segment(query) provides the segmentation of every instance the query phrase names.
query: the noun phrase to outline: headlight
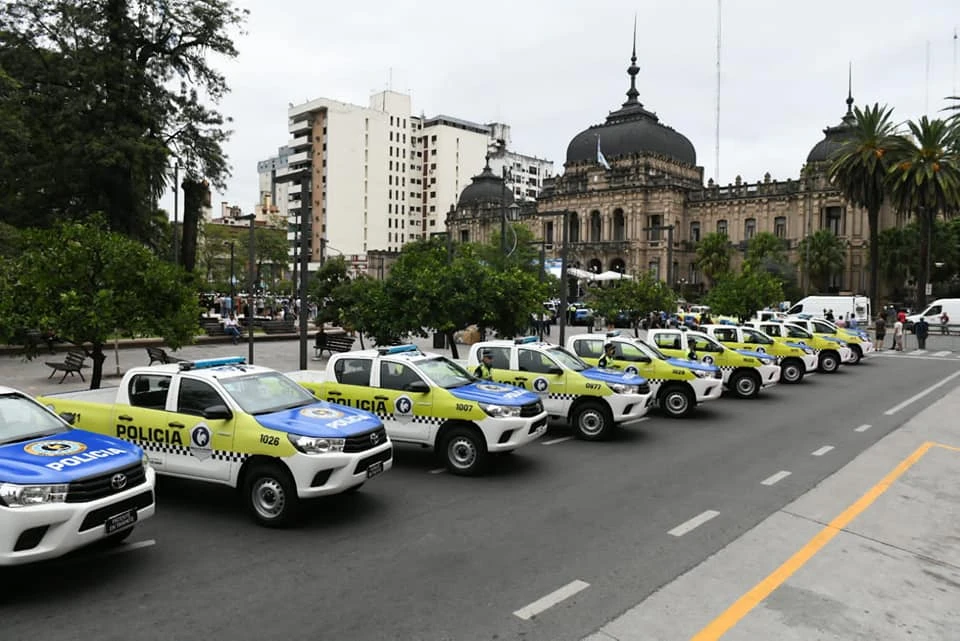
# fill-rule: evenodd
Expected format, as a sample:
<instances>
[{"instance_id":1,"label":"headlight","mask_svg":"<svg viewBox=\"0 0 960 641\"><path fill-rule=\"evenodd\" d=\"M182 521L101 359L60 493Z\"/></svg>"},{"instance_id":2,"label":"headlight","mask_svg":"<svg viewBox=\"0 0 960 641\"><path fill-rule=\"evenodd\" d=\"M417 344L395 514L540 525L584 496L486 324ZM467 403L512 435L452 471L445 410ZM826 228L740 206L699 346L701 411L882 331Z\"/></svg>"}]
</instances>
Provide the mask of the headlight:
<instances>
[{"instance_id":1,"label":"headlight","mask_svg":"<svg viewBox=\"0 0 960 641\"><path fill-rule=\"evenodd\" d=\"M609 388L616 393L621 394L635 394L639 393L639 386L635 385L631 385L620 383L607 383Z\"/></svg>"},{"instance_id":2,"label":"headlight","mask_svg":"<svg viewBox=\"0 0 960 641\"><path fill-rule=\"evenodd\" d=\"M65 484L51 485L20 485L8 483L0 484L0 503L8 507L14 508L51 503L61 503L65 501L69 486Z\"/></svg>"},{"instance_id":3,"label":"headlight","mask_svg":"<svg viewBox=\"0 0 960 641\"><path fill-rule=\"evenodd\" d=\"M306 454L318 454L342 452L346 440L342 438L321 438L292 434L288 434L288 438L292 445L299 451Z\"/></svg>"},{"instance_id":4,"label":"headlight","mask_svg":"<svg viewBox=\"0 0 960 641\"><path fill-rule=\"evenodd\" d=\"M493 404L479 403L480 408L491 417L496 418L512 418L519 417L521 413L521 406L508 406Z\"/></svg>"},{"instance_id":5,"label":"headlight","mask_svg":"<svg viewBox=\"0 0 960 641\"><path fill-rule=\"evenodd\" d=\"M694 369L689 370L698 378L707 378L711 376L711 372L704 370Z\"/></svg>"},{"instance_id":6,"label":"headlight","mask_svg":"<svg viewBox=\"0 0 960 641\"><path fill-rule=\"evenodd\" d=\"M839 343L840 347L847 348L848 346L847 342L843 341L840 341Z\"/></svg>"}]
</instances>

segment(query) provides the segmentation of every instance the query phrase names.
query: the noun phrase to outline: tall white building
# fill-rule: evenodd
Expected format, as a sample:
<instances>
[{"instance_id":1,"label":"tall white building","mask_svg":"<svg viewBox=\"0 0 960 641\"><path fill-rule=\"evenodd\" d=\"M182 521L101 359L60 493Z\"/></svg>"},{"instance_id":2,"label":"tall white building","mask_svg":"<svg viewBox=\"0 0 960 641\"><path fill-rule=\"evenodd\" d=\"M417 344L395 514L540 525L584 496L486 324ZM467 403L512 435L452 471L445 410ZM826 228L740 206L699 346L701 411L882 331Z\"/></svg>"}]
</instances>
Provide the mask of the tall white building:
<instances>
[{"instance_id":1,"label":"tall white building","mask_svg":"<svg viewBox=\"0 0 960 641\"><path fill-rule=\"evenodd\" d=\"M326 256L344 255L356 271L366 271L366 255L370 250L398 252L405 243L443 231L447 211L456 204L460 193L484 167L486 156L492 154L491 163L502 157L513 173L510 185L519 198L535 198L543 179L552 173L552 164L508 151L509 127L501 124L483 125L443 115L430 118L412 115L410 96L390 90L372 95L367 107L321 98L288 108L289 141L274 157L258 163L260 201L268 193L280 212L288 216L292 258L299 253L293 248L299 241L301 207L310 207L310 269L315 270Z\"/></svg>"},{"instance_id":2,"label":"tall white building","mask_svg":"<svg viewBox=\"0 0 960 641\"><path fill-rule=\"evenodd\" d=\"M516 200L535 201L539 196L544 180L553 177L553 165L552 161L511 151L511 143L510 126L502 123L490 123L490 166L493 173L505 179L507 188L512 190Z\"/></svg>"}]
</instances>

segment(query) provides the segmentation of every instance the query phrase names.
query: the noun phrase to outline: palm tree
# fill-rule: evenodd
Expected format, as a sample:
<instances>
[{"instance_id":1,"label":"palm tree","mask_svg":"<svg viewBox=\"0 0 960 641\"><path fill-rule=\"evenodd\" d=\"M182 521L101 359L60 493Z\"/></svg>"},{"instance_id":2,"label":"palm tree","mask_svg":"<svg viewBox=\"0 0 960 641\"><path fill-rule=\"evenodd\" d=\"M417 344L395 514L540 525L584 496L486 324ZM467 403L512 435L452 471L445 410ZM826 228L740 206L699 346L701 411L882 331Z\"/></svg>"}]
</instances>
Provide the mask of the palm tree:
<instances>
[{"instance_id":1,"label":"palm tree","mask_svg":"<svg viewBox=\"0 0 960 641\"><path fill-rule=\"evenodd\" d=\"M922 307L926 302L926 285L929 279L929 261L930 237L934 220L942 213L946 215L953 213L960 207L960 128L955 120L948 121L922 116L918 122L908 122L910 134L897 136L890 151L888 178L892 201L899 211L908 215L916 215L920 226L919 255L921 272L917 281L917 304Z\"/></svg>"},{"instance_id":2,"label":"palm tree","mask_svg":"<svg viewBox=\"0 0 960 641\"><path fill-rule=\"evenodd\" d=\"M869 293L872 309L879 309L879 213L889 190L886 181L888 170L888 152L894 140L894 125L891 121L892 109L875 104L864 109L855 108L848 137L837 152L828 173L830 179L841 191L850 204L867 210L870 241L870 276Z\"/></svg>"},{"instance_id":3,"label":"palm tree","mask_svg":"<svg viewBox=\"0 0 960 641\"><path fill-rule=\"evenodd\" d=\"M696 253L697 259L697 266L712 285L719 276L729 272L732 253L732 247L726 234L720 233L710 233L703 237L697 247Z\"/></svg>"},{"instance_id":4,"label":"palm tree","mask_svg":"<svg viewBox=\"0 0 960 641\"><path fill-rule=\"evenodd\" d=\"M832 276L843 269L845 262L844 243L828 229L821 229L801 241L799 245L800 264L805 273L816 283L822 292L828 291Z\"/></svg>"}]
</instances>

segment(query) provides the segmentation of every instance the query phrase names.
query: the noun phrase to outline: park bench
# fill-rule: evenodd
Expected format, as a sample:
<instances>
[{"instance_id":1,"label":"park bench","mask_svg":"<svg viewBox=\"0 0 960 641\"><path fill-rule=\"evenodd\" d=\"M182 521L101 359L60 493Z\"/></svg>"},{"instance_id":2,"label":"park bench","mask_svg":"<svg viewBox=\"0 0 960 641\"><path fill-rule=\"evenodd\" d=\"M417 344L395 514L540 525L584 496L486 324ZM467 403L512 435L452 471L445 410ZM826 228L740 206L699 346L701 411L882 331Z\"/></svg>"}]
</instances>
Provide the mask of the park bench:
<instances>
[{"instance_id":1,"label":"park bench","mask_svg":"<svg viewBox=\"0 0 960 641\"><path fill-rule=\"evenodd\" d=\"M351 351L355 342L355 338L344 333L340 334L327 334L319 335L314 347L315 354L315 358L321 358L324 351L328 351L331 357L333 353L342 353Z\"/></svg>"},{"instance_id":2,"label":"park bench","mask_svg":"<svg viewBox=\"0 0 960 641\"><path fill-rule=\"evenodd\" d=\"M226 336L222 323L217 320L204 320L201 325L207 336Z\"/></svg>"},{"instance_id":3,"label":"park bench","mask_svg":"<svg viewBox=\"0 0 960 641\"><path fill-rule=\"evenodd\" d=\"M145 347L150 360L148 365L152 365L156 362L163 364L175 363L184 361L185 359L178 358L170 355L162 348L158 347Z\"/></svg>"},{"instance_id":4,"label":"park bench","mask_svg":"<svg viewBox=\"0 0 960 641\"><path fill-rule=\"evenodd\" d=\"M296 331L294 321L290 319L288 320L266 320L261 323L261 327L266 334L280 334L295 333Z\"/></svg>"},{"instance_id":5,"label":"park bench","mask_svg":"<svg viewBox=\"0 0 960 641\"><path fill-rule=\"evenodd\" d=\"M52 368L51 375L47 378L51 378L59 371L65 372L59 383L62 383L68 375L72 376L77 373L80 377L81 381L85 381L82 370L86 356L85 352L73 351L69 351L66 355L63 361L55 362L46 362L45 364Z\"/></svg>"}]
</instances>

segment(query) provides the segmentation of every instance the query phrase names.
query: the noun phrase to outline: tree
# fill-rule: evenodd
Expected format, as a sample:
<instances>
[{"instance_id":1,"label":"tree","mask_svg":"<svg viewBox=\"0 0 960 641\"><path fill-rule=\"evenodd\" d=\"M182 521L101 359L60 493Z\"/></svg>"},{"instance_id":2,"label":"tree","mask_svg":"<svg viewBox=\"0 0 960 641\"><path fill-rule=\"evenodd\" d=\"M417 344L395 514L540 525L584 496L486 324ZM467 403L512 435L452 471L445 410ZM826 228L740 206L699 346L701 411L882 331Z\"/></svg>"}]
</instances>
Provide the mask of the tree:
<instances>
[{"instance_id":1,"label":"tree","mask_svg":"<svg viewBox=\"0 0 960 641\"><path fill-rule=\"evenodd\" d=\"M732 248L728 237L721 233L710 233L703 237L697 247L696 253L697 257L697 265L709 282L713 283L720 277L730 271L730 264L732 256Z\"/></svg>"},{"instance_id":2,"label":"tree","mask_svg":"<svg viewBox=\"0 0 960 641\"><path fill-rule=\"evenodd\" d=\"M343 285L350 281L345 260L342 256L337 256L325 261L323 265L309 277L307 300L317 305L317 316L316 321L318 325L338 321L341 316L341 308L342 302L332 295Z\"/></svg>"},{"instance_id":3,"label":"tree","mask_svg":"<svg viewBox=\"0 0 960 641\"><path fill-rule=\"evenodd\" d=\"M820 229L812 235L805 238L799 243L799 262L801 267L822 292L828 292L833 275L842 270L845 264L844 243L828 229Z\"/></svg>"},{"instance_id":4,"label":"tree","mask_svg":"<svg viewBox=\"0 0 960 641\"><path fill-rule=\"evenodd\" d=\"M931 120L924 116L918 121L908 123L910 136L897 136L891 146L888 179L891 192L891 199L898 211L908 215L915 215L919 223L919 248L920 272L917 282L917 303L921 308L926 302L926 285L929 280L930 261L929 256L932 230L938 215L955 213L960 206L960 128L950 122L938 119Z\"/></svg>"},{"instance_id":5,"label":"tree","mask_svg":"<svg viewBox=\"0 0 960 641\"><path fill-rule=\"evenodd\" d=\"M103 349L110 336L117 332L133 335L162 335L167 344L175 349L191 340L198 329L200 310L192 279L178 267L158 259L140 243L107 230L105 219L95 218L85 223L65 223L55 227L55 232L32 230L25 232L25 252L0 273L0 312L7 322L0 325L3 339L8 341L19 327L51 328L61 337L77 345L89 344L93 365L91 389L100 387L105 356Z\"/></svg>"},{"instance_id":6,"label":"tree","mask_svg":"<svg viewBox=\"0 0 960 641\"><path fill-rule=\"evenodd\" d=\"M787 263L786 249L784 240L769 232L758 232L748 242L745 262L756 268L760 268L770 264L783 264Z\"/></svg>"},{"instance_id":7,"label":"tree","mask_svg":"<svg viewBox=\"0 0 960 641\"><path fill-rule=\"evenodd\" d=\"M919 255L919 244L920 234L917 221L915 220L904 226L885 229L879 235L880 276L889 287L901 288L908 279L916 279L922 271ZM951 280L960 270L960 218L955 218L948 221L938 219L934 221L931 236L930 256L932 265L935 269L931 272L930 283L941 283Z\"/></svg>"},{"instance_id":8,"label":"tree","mask_svg":"<svg viewBox=\"0 0 960 641\"><path fill-rule=\"evenodd\" d=\"M735 316L741 319L748 319L757 311L781 301L783 297L782 284L778 278L762 270L746 265L739 275L727 274L716 283L707 294L706 301L715 314Z\"/></svg>"},{"instance_id":9,"label":"tree","mask_svg":"<svg viewBox=\"0 0 960 641\"><path fill-rule=\"evenodd\" d=\"M342 282L331 292L332 306L339 314L339 323L342 327L358 330L362 349L364 335L372 337L378 345L387 345L400 342L401 338L407 331L398 320L397 315L385 312L391 305L384 282L365 275L361 275L349 281Z\"/></svg>"},{"instance_id":10,"label":"tree","mask_svg":"<svg viewBox=\"0 0 960 641\"><path fill-rule=\"evenodd\" d=\"M0 218L19 226L49 226L62 218L84 218L105 211L110 229L143 240L158 197L168 185L170 159L179 158L183 176L192 181L206 180L221 188L230 172L221 144L228 138L227 121L214 107L228 91L224 76L209 64L210 53L230 58L238 55L231 37L243 24L248 12L235 8L230 0L13 0L0 7L0 64L5 78L0 84L0 128L12 127L16 136L0 136L0 150L4 171L0 171Z\"/></svg>"},{"instance_id":11,"label":"tree","mask_svg":"<svg viewBox=\"0 0 960 641\"><path fill-rule=\"evenodd\" d=\"M620 312L628 315L631 325L636 328L639 321L649 312L675 309L676 299L674 292L650 272L645 272L631 279L612 281L604 287L592 288L588 293L588 300L592 309L605 318L612 319Z\"/></svg>"},{"instance_id":12,"label":"tree","mask_svg":"<svg viewBox=\"0 0 960 641\"><path fill-rule=\"evenodd\" d=\"M508 228L507 239L507 255L502 250L499 229L493 231L487 243L475 243L475 250L479 258L496 269L504 269L510 267L517 267L526 271L536 272L540 269L539 260L539 240L534 237L533 232L525 225L512 222Z\"/></svg>"},{"instance_id":13,"label":"tree","mask_svg":"<svg viewBox=\"0 0 960 641\"><path fill-rule=\"evenodd\" d=\"M828 173L830 179L841 191L848 202L867 211L870 242L870 286L869 293L872 309L879 310L879 248L879 215L889 189L887 183L889 152L894 144L894 125L892 121L892 109L875 104L864 109L854 108L853 123L848 132L848 137L837 152Z\"/></svg>"},{"instance_id":14,"label":"tree","mask_svg":"<svg viewBox=\"0 0 960 641\"><path fill-rule=\"evenodd\" d=\"M254 233L255 241L256 283L264 282L265 271L270 272L271 281L278 277L277 270L278 265L281 269L292 259L289 255L289 244L286 237L286 230L268 227L256 227ZM242 236L242 242L245 247L249 247L249 233ZM243 251L248 252L248 248Z\"/></svg>"}]
</instances>

